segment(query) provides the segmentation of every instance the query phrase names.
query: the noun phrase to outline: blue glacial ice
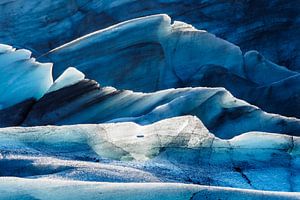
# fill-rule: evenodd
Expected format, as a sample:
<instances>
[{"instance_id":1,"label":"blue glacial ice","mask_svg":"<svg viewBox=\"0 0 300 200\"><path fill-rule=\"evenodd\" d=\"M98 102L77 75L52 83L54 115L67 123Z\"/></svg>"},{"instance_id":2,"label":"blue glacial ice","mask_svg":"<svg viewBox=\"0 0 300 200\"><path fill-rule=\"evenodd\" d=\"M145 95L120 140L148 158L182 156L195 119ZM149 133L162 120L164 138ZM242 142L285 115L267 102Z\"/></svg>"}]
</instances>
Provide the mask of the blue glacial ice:
<instances>
[{"instance_id":1,"label":"blue glacial ice","mask_svg":"<svg viewBox=\"0 0 300 200\"><path fill-rule=\"evenodd\" d=\"M198 0L147 0L143 1L127 0L63 0L49 1L2 0L0 7L0 200L73 199L181 199L300 199L300 123L299 24L298 1L256 1L229 2Z\"/></svg>"},{"instance_id":2,"label":"blue glacial ice","mask_svg":"<svg viewBox=\"0 0 300 200\"><path fill-rule=\"evenodd\" d=\"M300 100L298 96L288 94L283 97L273 97L278 90L289 90L293 93L299 92L299 87L290 88L286 83L292 76L292 82L299 84L299 73L273 63L256 51L250 51L243 54L239 47L202 30L198 30L186 23L171 20L167 15L154 15L127 21L84 36L50 51L40 58L54 62L54 76L56 77L64 71L67 66L75 66L88 77L97 81L104 86L113 86L119 89L129 89L135 91L150 92L170 88L197 86L224 87L236 96L262 108L270 112L298 118L300 113L295 111L294 107L300 106ZM211 70L222 67L231 74L242 81L242 85L236 85L235 80L231 80L223 76L215 75L217 80L222 79L218 82L204 81L201 74L205 72L204 68ZM272 84L276 84L281 81L285 81L280 87L276 86L275 92L262 91L262 87L273 88ZM263 94L262 99L276 99L271 106L264 104L256 93ZM281 109L279 105L284 104L288 102L287 107Z\"/></svg>"},{"instance_id":3,"label":"blue glacial ice","mask_svg":"<svg viewBox=\"0 0 300 200\"><path fill-rule=\"evenodd\" d=\"M50 51L41 57L50 60L55 63L54 72L55 77L64 71L67 66L74 66L91 78L107 86L114 86L121 89L126 88L141 91L153 91L159 89L173 87L177 82L184 81L202 66L208 64L220 65L230 69L239 75L244 76L243 67L243 58L241 50L236 46L205 31L197 30L190 25L180 22L176 22L172 23L170 17L166 15L155 15L131 20L91 33ZM146 77L143 79L132 79L132 77ZM128 76L123 76L129 72ZM147 76L152 80L147 80ZM135 86L132 81L136 81ZM187 48L192 51L186 51ZM95 70L94 66L98 66Z\"/></svg>"},{"instance_id":4,"label":"blue glacial ice","mask_svg":"<svg viewBox=\"0 0 300 200\"><path fill-rule=\"evenodd\" d=\"M0 43L4 43L36 50L36 55L40 55L50 50L73 40L84 35L130 19L162 13L166 13L175 20L179 21L183 21L193 25L199 29L204 29L218 36L236 44L246 51L254 49L259 51L268 58L277 63L286 66L290 68L299 70L299 42L298 35L300 34L299 23L299 3L297 0L283 1L265 1L257 0L237 2L236 1L202 0L143 0L143 2L132 0L104 0L98 1L82 0L78 1L58 0L54 1L48 0L35 0L29 2L25 0L12 1L10 0L2 0L0 6Z\"/></svg>"},{"instance_id":5,"label":"blue glacial ice","mask_svg":"<svg viewBox=\"0 0 300 200\"><path fill-rule=\"evenodd\" d=\"M35 60L35 58L31 58L31 52L27 50L23 49L17 50L9 46L0 44L0 91L1 95L0 104L0 109L6 108L31 98L38 99L43 96L52 84L53 83L52 72L52 63L40 63Z\"/></svg>"},{"instance_id":6,"label":"blue glacial ice","mask_svg":"<svg viewBox=\"0 0 300 200\"><path fill-rule=\"evenodd\" d=\"M118 90L112 87L101 87L97 82L87 79L81 81L56 91L48 93L35 103L24 119L22 125L28 126L45 125L87 124L94 123L132 121L141 124L149 124L167 118L185 115L194 115L200 118L208 129L219 137L225 138L229 138L242 133L252 131L260 131L281 133L293 135L299 135L300 127L300 123L299 119L286 117L274 114L267 113L257 107L251 105L244 101L237 99L223 88L207 88L203 87L187 88L169 89L151 93L147 93L135 92L127 90Z\"/></svg>"},{"instance_id":7,"label":"blue glacial ice","mask_svg":"<svg viewBox=\"0 0 300 200\"><path fill-rule=\"evenodd\" d=\"M170 200L181 200L188 199L192 200L211 199L223 199L238 200L243 199L247 200L262 199L287 200L296 199L298 193L274 192L262 191L246 190L220 187L204 186L188 184L164 183L108 183L86 182L71 181L47 179L34 179L10 178L1 178L0 188L0 198L5 199L33 200L38 199L45 200L49 199L58 200L70 199L77 200L84 199L97 200L100 198L104 200L117 199L135 200L142 198L145 200L155 200L159 199Z\"/></svg>"},{"instance_id":8,"label":"blue glacial ice","mask_svg":"<svg viewBox=\"0 0 300 200\"><path fill-rule=\"evenodd\" d=\"M121 123L79 125L67 126L24 127L4 128L0 130L0 138L1 162L0 173L6 176L21 177L26 179L35 177L37 183L45 178L56 180L76 180L80 181L137 183L142 182L167 182L188 183L204 185L275 191L291 191L296 192L300 191L299 182L299 137L259 132L252 132L246 133L229 140L223 140L216 137L208 131L200 120L192 116L179 117L167 119L147 126L141 126L131 122ZM1 183L1 191L7 183ZM14 181L18 183L26 180L20 179ZM25 187L18 184L13 187ZM298 193L289 194L296 197Z\"/></svg>"}]
</instances>

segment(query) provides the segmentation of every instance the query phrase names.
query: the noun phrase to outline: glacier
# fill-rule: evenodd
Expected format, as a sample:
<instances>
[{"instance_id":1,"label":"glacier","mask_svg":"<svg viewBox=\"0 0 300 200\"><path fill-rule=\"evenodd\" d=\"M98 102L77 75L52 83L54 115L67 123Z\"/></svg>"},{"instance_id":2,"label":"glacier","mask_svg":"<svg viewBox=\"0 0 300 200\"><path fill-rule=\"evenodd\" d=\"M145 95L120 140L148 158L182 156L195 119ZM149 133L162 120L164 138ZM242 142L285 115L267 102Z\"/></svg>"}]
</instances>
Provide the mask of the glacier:
<instances>
[{"instance_id":1,"label":"glacier","mask_svg":"<svg viewBox=\"0 0 300 200\"><path fill-rule=\"evenodd\" d=\"M0 6L0 43L4 43L34 50L36 55L40 55L48 51L84 35L130 19L156 14L165 13L172 17L174 20L187 22L200 29L204 29L240 46L245 51L254 49L259 51L275 62L294 70L299 70L299 43L298 36L300 32L299 23L299 3L297 0L283 1L267 1L255 0L238 2L211 0L145 0L141 3L135 0L104 0L98 1L82 0L78 1L64 0L50 1L52 0L36 0L29 2L25 0L11 1L13 0L2 0Z\"/></svg>"},{"instance_id":2,"label":"glacier","mask_svg":"<svg viewBox=\"0 0 300 200\"><path fill-rule=\"evenodd\" d=\"M297 1L237 1L231 2L199 0L147 0L143 1L129 0L32 0L2 0L0 7L0 200L75 199L174 199L182 200L195 199L300 199L300 109L299 40L299 7Z\"/></svg>"},{"instance_id":3,"label":"glacier","mask_svg":"<svg viewBox=\"0 0 300 200\"><path fill-rule=\"evenodd\" d=\"M0 186L2 186L2 180L7 183L3 189L0 189L1 193L0 198L5 199L11 198L20 199L25 199L29 200L38 199L45 200L50 198L54 200L72 199L77 200L82 199L86 199L88 193L88 198L92 200L100 197L104 200L112 199L121 199L119 198L130 200L138 199L142 196L146 200L167 199L174 200L189 199L193 200L202 199L211 199L222 198L235 200L244 199L257 199L261 198L266 199L282 200L291 199L296 199L298 198L288 193L280 192L272 192L247 190L233 189L229 188L211 187L195 185L174 184L170 183L161 184L157 183L131 184L118 183L110 184L111 183L79 182L74 181L70 182L44 179L39 180L35 180L8 178L2 178L1 181Z\"/></svg>"},{"instance_id":4,"label":"glacier","mask_svg":"<svg viewBox=\"0 0 300 200\"><path fill-rule=\"evenodd\" d=\"M273 63L256 51L250 51L243 54L239 47L202 30L198 30L188 24L176 21L172 23L171 19L166 15L154 15L127 21L84 36L50 51L42 56L42 60L54 62L54 77L63 72L67 66L75 66L90 78L96 80L104 86L111 86L121 89L129 89L134 91L149 92L170 88L197 86L224 87L236 96L262 108L269 112L280 114L292 117L299 117L299 112L295 111L294 107L299 108L300 100L294 93L300 92L298 87L289 88L290 85L299 84L299 73ZM229 80L225 77L224 81L215 82L203 79L207 70L211 70L222 67L241 81L243 85L236 86L234 80ZM267 91L274 90L291 90L283 98ZM255 93L264 94L263 99L269 98L274 104L264 104ZM288 100L287 108L282 109L279 105L285 104ZM216 75L218 80L224 78ZM238 87L242 91L236 91ZM267 75L272 72L272 76Z\"/></svg>"},{"instance_id":5,"label":"glacier","mask_svg":"<svg viewBox=\"0 0 300 200\"><path fill-rule=\"evenodd\" d=\"M36 61L36 59L31 57L31 51L24 49L19 49L17 50L11 46L0 44L0 91L1 95L0 100L0 127L13 126L18 125L22 122L32 106L36 101L43 96L53 83L52 70L53 63L41 63Z\"/></svg>"},{"instance_id":6,"label":"glacier","mask_svg":"<svg viewBox=\"0 0 300 200\"><path fill-rule=\"evenodd\" d=\"M166 15L154 15L127 21L89 34L54 49L43 55L41 59L49 60L55 63L54 72L55 77L64 71L66 66L75 66L89 77L96 80L107 86L112 86L140 91L152 91L172 86L177 78L177 82L186 80L199 67L206 64L212 64L224 66L233 70L238 74L243 76L242 64L243 59L241 50L236 46L205 31L197 30L193 27L182 22L175 22L171 25L171 18ZM130 80L130 76L145 76L151 74L151 83L141 78L142 83L136 82L135 87ZM127 79L121 75L130 70L131 73ZM96 65L99 66L93 73L89 73L91 68ZM183 51L187 48L193 48L189 55ZM144 84L156 83L160 84L155 87L152 85L148 86ZM119 62L110 62L118 57ZM124 69L116 71L113 69L122 67ZM96 49L98 49L96 53L90 53ZM202 59L198 59L198 56L202 56ZM140 61L136 64L134 60ZM84 51L85 54L79 53ZM72 59L75 55L76 59Z\"/></svg>"},{"instance_id":7,"label":"glacier","mask_svg":"<svg viewBox=\"0 0 300 200\"><path fill-rule=\"evenodd\" d=\"M293 118L288 118L278 115L266 113L258 108L235 98L229 92L222 88L203 88L199 87L191 88L169 89L151 93L142 93L125 90L118 90L112 87L101 87L96 81L85 79L81 81L53 92L48 93L34 104L24 120L21 124L26 126L49 125L47 124L58 125L83 124L95 123L132 121L141 124L149 124L163 119L190 114L199 117L210 130L219 137L224 138L230 138L234 136L245 132L254 131L274 132L295 135L299 135L300 131L300 123L299 119Z\"/></svg>"},{"instance_id":8,"label":"glacier","mask_svg":"<svg viewBox=\"0 0 300 200\"><path fill-rule=\"evenodd\" d=\"M10 168L0 167L0 172L6 176L16 176L24 178L34 177L39 178L64 179L76 180L116 182L176 182L250 189L281 191L299 191L299 147L300 137L258 132L249 132L228 140L219 139L209 132L200 120L193 116L184 116L165 120L149 125L141 126L131 122L117 123L63 126L25 127L4 128L0 130L1 166L6 166ZM272 180L274 184L267 184Z\"/></svg>"},{"instance_id":9,"label":"glacier","mask_svg":"<svg viewBox=\"0 0 300 200\"><path fill-rule=\"evenodd\" d=\"M29 99L31 98L38 99L44 95L47 89L51 86L53 82L52 73L52 63L42 63L36 62L35 58L31 58L31 52L27 50L23 49L16 50L10 46L0 44L0 74L1 72L0 81L0 91L1 93L0 108L3 109Z\"/></svg>"}]
</instances>

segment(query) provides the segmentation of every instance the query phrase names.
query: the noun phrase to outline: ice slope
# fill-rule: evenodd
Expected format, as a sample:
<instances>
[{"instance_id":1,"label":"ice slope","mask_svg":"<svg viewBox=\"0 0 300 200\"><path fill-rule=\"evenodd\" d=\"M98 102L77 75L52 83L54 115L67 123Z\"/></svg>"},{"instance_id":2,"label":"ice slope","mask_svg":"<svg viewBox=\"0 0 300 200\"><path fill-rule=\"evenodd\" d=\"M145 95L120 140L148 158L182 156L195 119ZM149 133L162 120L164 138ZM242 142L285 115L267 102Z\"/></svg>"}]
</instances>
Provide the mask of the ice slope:
<instances>
[{"instance_id":1,"label":"ice slope","mask_svg":"<svg viewBox=\"0 0 300 200\"><path fill-rule=\"evenodd\" d=\"M220 65L230 69L235 73L244 77L243 66L243 58L241 50L236 46L205 31L197 30L190 25L180 22L171 23L171 18L166 15L154 15L141 18L134 19L91 33L59 47L44 55L44 59L49 59L55 63L54 72L55 77L64 71L67 66L74 66L85 74L90 78L98 81L107 86L112 86L124 89L133 89L137 91L153 91L164 88L170 88L181 82L186 80L203 65L210 64Z\"/></svg>"},{"instance_id":2,"label":"ice slope","mask_svg":"<svg viewBox=\"0 0 300 200\"><path fill-rule=\"evenodd\" d=\"M36 72L38 77L24 69L26 76L14 68L4 67L6 75L2 77L2 88L4 95L3 102L11 105L0 111L1 127L19 125L25 120L24 125L70 124L83 123L95 123L111 121L133 121L143 124L151 123L165 118L189 114L194 114L201 118L209 129L220 137L231 137L235 135L228 135L228 129L232 133L236 134L254 130L258 131L277 132L289 134L298 134L298 122L294 119L286 119L279 116L275 118L271 115L267 115L255 108L242 103L230 103L233 99L230 94L223 90L195 89L190 88L164 91L151 94L135 93L128 91L120 91L113 88L99 88L98 83L88 80L84 80L84 74L74 68L68 68L52 85L51 68L52 64L46 64L47 74L43 75ZM181 84L185 86L196 86L200 85L214 87L224 87L230 91L236 96L256 105L270 112L279 113L288 116L299 116L299 99L297 95L299 88L299 75L293 72L269 62L256 52L249 52L244 58L246 65L242 69L240 76L230 68L220 69L219 65L213 64L205 64L195 72L193 66L188 69L183 67L179 69L181 76L187 79L185 85L181 79ZM134 27L139 23L146 21L158 25L170 19L164 15L158 15L123 23L115 27ZM3 45L3 52L9 51L15 58L3 53L3 57L8 64L25 56L30 56L30 52L25 50L18 50L22 53L16 53L12 47ZM177 22L172 26L173 30L171 34L177 34L187 31L212 37L209 33L197 31L192 27L182 23ZM264 75L269 73L270 69L273 75L270 79L270 83L266 82L258 82L268 80ZM217 41L215 45L229 45L224 41L217 39L212 40ZM113 28L101 31L111 37ZM132 75L130 72L129 78L138 78L141 74L137 73ZM218 108L205 111L215 102ZM188 44L183 38L183 44L176 42L177 47ZM31 81L27 84L30 78L45 82L37 83ZM209 62L210 56L216 55L208 52L207 60L202 62ZM40 99L36 104L35 99L41 97L45 91L49 92ZM153 79L152 74L143 74L148 78ZM149 79L138 79L148 83L152 83ZM241 77L243 71L248 71L244 75L252 78ZM21 93L20 99L11 96ZM287 92L283 95L279 92L283 89ZM250 118L253 123L244 123ZM224 62L224 58L213 62ZM181 66L180 61L176 60L176 65ZM250 71L258 67L263 70ZM257 118L263 121L254 123ZM153 36L149 35L144 37L149 39ZM131 82L126 81L127 84L136 85ZM237 49L229 44L230 49ZM37 70L43 68L42 63L40 68L33 68ZM264 123L271 117L271 122ZM186 58L187 63L193 60ZM13 75L7 77L7 72ZM123 110L116 113L116 109ZM217 46L216 53L220 50ZM228 102L223 105L223 100ZM167 44L173 45L173 41ZM111 68L111 72L117 71ZM25 83L19 77L23 77ZM185 105L183 108L177 105ZM1 64L6 65L4 60ZM125 77L124 73L119 76ZM108 73L106 77L111 77ZM240 84L236 84L237 79ZM205 101L206 97L210 101ZM172 106L177 106L174 110Z\"/></svg>"},{"instance_id":3,"label":"ice slope","mask_svg":"<svg viewBox=\"0 0 300 200\"><path fill-rule=\"evenodd\" d=\"M0 110L32 98L34 99L38 99L44 95L53 82L52 75L52 63L42 63L36 62L35 58L31 58L31 52L27 50L23 49L16 50L16 49L10 46L0 44L0 91L1 95L0 100Z\"/></svg>"},{"instance_id":4,"label":"ice slope","mask_svg":"<svg viewBox=\"0 0 300 200\"><path fill-rule=\"evenodd\" d=\"M270 59L282 65L299 70L299 42L298 37L300 29L299 22L299 3L297 0L287 1L263 1L259 0L231 2L214 0L213 1L199 0L173 0L169 1L161 0L143 0L143 2L132 0L111 0L93 1L83 0L79 1L65 0L59 0L55 1L47 0L36 0L32 1L20 0L15 1L7 0L2 0L0 6L0 42L16 45L30 49L36 49L38 55L84 35L120 22L135 18L154 14L165 13L169 15L175 20L184 21L193 25L200 29L204 29L240 46L245 51L255 49L260 51Z\"/></svg>"},{"instance_id":5,"label":"ice slope","mask_svg":"<svg viewBox=\"0 0 300 200\"><path fill-rule=\"evenodd\" d=\"M1 154L0 173L5 176L9 176L29 178L48 178L55 179L106 182L173 182L241 188L278 191L300 191L299 160L300 141L299 137L268 133L256 132L247 133L236 137L230 140L222 140L216 137L208 131L198 118L190 116L184 116L160 121L151 125L143 126L131 123L94 124L66 126L25 127L4 128L0 129L0 150Z\"/></svg>"},{"instance_id":6,"label":"ice slope","mask_svg":"<svg viewBox=\"0 0 300 200\"><path fill-rule=\"evenodd\" d=\"M300 121L296 117L300 116L299 73L290 69L299 70L299 16L297 1L245 1L241 2L160 0L148 1L118 0L66 0L46 1L4 0L0 2L0 43L7 43L22 49L17 50L8 45L0 45L0 127L21 125L26 127L0 128L0 199L138 199L142 197L150 199L300 199L300 147ZM56 81L52 82L52 63L41 64L31 57L31 52L41 61L53 61ZM99 81L103 86L89 79L76 68L86 73L87 77ZM204 31L202 26L218 36ZM51 124L63 126L34 126ZM270 114L264 111L282 114Z\"/></svg>"},{"instance_id":7,"label":"ice slope","mask_svg":"<svg viewBox=\"0 0 300 200\"><path fill-rule=\"evenodd\" d=\"M203 66L188 82L185 86L191 86L196 87L200 86L207 87L223 87L232 93L236 97L245 100L251 104L257 106L263 110L268 112L281 114L281 115L300 118L300 100L299 96L300 88L300 74L293 75L271 83L263 85L253 82L254 80L252 78L255 78L255 74L258 76L264 76L267 78L260 80L267 80L273 79L276 77L271 72L262 70L261 72L255 73L251 77L253 81L238 76L234 74L227 69L221 66L213 66L209 65L207 66ZM284 73L279 74L284 76Z\"/></svg>"},{"instance_id":8,"label":"ice slope","mask_svg":"<svg viewBox=\"0 0 300 200\"><path fill-rule=\"evenodd\" d=\"M300 73L289 70L282 66L277 65L273 63L268 60L258 52L256 51L248 51L244 56L244 70L248 80L263 86L277 82L295 75L300 75L298 74Z\"/></svg>"},{"instance_id":9,"label":"ice slope","mask_svg":"<svg viewBox=\"0 0 300 200\"><path fill-rule=\"evenodd\" d=\"M209 130L218 136L224 138L230 138L234 136L245 132L254 131L274 132L295 135L299 135L300 131L300 121L295 118L287 118L279 115L269 114L256 107L235 98L226 90L221 88L184 88L164 90L152 93L144 93L134 92L127 90L118 90L112 87L100 87L97 82L86 79L75 84L47 94L35 103L28 114L22 125L28 126L45 125L60 125L90 123L95 123L125 121L132 121L141 124L149 124L163 119L190 114L198 116Z\"/></svg>"},{"instance_id":10,"label":"ice slope","mask_svg":"<svg viewBox=\"0 0 300 200\"><path fill-rule=\"evenodd\" d=\"M102 30L97 31L66 44L51 51L40 59L47 58L55 63L54 72L55 77L69 65L75 66L86 74L86 76L99 82L104 86L113 86L120 89L129 89L135 91L149 92L169 88L173 88L195 86L205 86L207 85L225 87L227 84L224 80L217 85L207 82L203 85L194 83L202 83L203 68L216 68L219 66L228 70L228 72L240 79L244 79L248 82L255 83L250 87L264 87L284 80L286 83L290 77L299 75L299 73L289 70L282 66L277 65L268 60L256 51L251 51L247 52L243 56L240 48L205 31L197 30L193 26L180 22L171 22L171 19L165 15L156 15L136 19L124 22ZM299 117L300 113L291 107L299 105L299 98L287 93L286 99L278 98L274 95L271 97L279 104L286 104L291 106L283 111L277 106L264 106L258 98L257 102L250 91L248 94L242 95L249 90L244 84L240 85L236 85L243 94L237 94L237 97L248 101L252 104L262 106L261 108L267 111L288 116ZM291 88L285 88L277 87L278 91L287 89L296 94L300 88L297 84ZM235 95L234 89L226 88ZM289 85L295 84L292 80ZM296 101L292 100L296 97Z\"/></svg>"},{"instance_id":11,"label":"ice slope","mask_svg":"<svg viewBox=\"0 0 300 200\"><path fill-rule=\"evenodd\" d=\"M53 82L52 75L52 63L40 63L35 60L35 58L31 58L31 52L24 49L17 50L11 46L0 44L0 108L0 127L19 125L24 119L30 109L36 100L42 97L46 92Z\"/></svg>"},{"instance_id":12,"label":"ice slope","mask_svg":"<svg viewBox=\"0 0 300 200\"><path fill-rule=\"evenodd\" d=\"M189 184L163 183L102 183L58 180L48 179L36 179L36 180L16 178L9 178L1 178L0 186L0 198L4 200L12 199L27 200L33 200L37 199L44 200L51 199L56 200L71 199L76 200L83 199L96 200L100 198L104 200L117 199L132 200L141 199L141 195L145 200L155 200L159 199L172 200L189 200L212 199L225 199L238 200L242 199L249 200L255 199L286 200L299 199L299 193L274 192L251 190L246 190L218 187L193 185Z\"/></svg>"}]
</instances>

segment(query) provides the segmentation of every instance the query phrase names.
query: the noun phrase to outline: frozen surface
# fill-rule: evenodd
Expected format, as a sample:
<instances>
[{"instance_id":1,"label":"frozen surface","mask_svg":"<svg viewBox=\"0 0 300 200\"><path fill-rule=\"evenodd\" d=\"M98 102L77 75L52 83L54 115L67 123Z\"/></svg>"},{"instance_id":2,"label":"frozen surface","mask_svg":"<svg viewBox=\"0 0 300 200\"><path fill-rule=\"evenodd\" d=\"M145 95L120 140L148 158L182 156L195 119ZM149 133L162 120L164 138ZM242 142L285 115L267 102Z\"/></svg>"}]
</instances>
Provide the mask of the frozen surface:
<instances>
[{"instance_id":1,"label":"frozen surface","mask_svg":"<svg viewBox=\"0 0 300 200\"><path fill-rule=\"evenodd\" d=\"M10 45L0 45L0 199L34 200L39 199L266 199L300 199L300 127L299 20L298 1L239 1L225 2L213 0L169 0L91 0L42 0L2 0L0 4L0 42Z\"/></svg>"},{"instance_id":2,"label":"frozen surface","mask_svg":"<svg viewBox=\"0 0 300 200\"><path fill-rule=\"evenodd\" d=\"M284 191L299 191L299 163L299 149L300 141L299 137L259 132L252 132L241 135L229 140L222 140L216 137L208 131L198 118L190 116L185 116L165 120L146 126L142 126L132 123L121 123L113 124L32 127L24 128L20 127L0 129L0 146L1 158L0 173L5 176L14 176L28 178L45 178L102 182L176 182L261 190Z\"/></svg>"},{"instance_id":3,"label":"frozen surface","mask_svg":"<svg viewBox=\"0 0 300 200\"><path fill-rule=\"evenodd\" d=\"M16 50L10 46L0 44L0 95L1 93L0 102L0 109L3 109L29 99L38 99L44 95L49 88L53 82L52 75L52 63L42 63L36 62L35 58L31 58L31 52L27 50L23 49Z\"/></svg>"},{"instance_id":4,"label":"frozen surface","mask_svg":"<svg viewBox=\"0 0 300 200\"><path fill-rule=\"evenodd\" d=\"M272 199L276 200L299 199L299 193L272 192L236 189L218 187L168 183L102 183L86 182L42 179L30 180L32 179L10 178L1 178L0 188L0 198L4 199L33 200L37 199L44 200L51 199L56 200L71 199L75 200L84 199L95 200L99 199L108 200L115 199L134 200L142 198L146 200L155 200L159 199L172 200L190 200L213 199L225 199L238 200L243 199L247 200L258 199Z\"/></svg>"},{"instance_id":5,"label":"frozen surface","mask_svg":"<svg viewBox=\"0 0 300 200\"><path fill-rule=\"evenodd\" d=\"M291 117L300 117L299 107L300 103L299 92L299 73L273 63L264 57L256 51L249 51L243 55L239 47L227 41L221 39L203 30L198 30L191 25L177 21L172 21L169 16L161 14L129 20L94 32L79 38L54 49L40 57L39 59L51 60L55 63L53 76L58 77L69 66L75 66L90 78L95 80L104 86L113 86L119 89L129 89L134 91L151 92L168 88L207 86L212 87L224 87L235 96L261 108L265 111ZM78 72L73 76L71 71L68 71L57 80L49 91L60 89L64 86L71 85L83 79L84 75ZM227 71L216 74L219 68L222 68ZM280 91L288 91L283 96ZM206 78L207 73L211 73L209 78ZM239 79L240 84L236 84L236 79Z\"/></svg>"},{"instance_id":6,"label":"frozen surface","mask_svg":"<svg viewBox=\"0 0 300 200\"><path fill-rule=\"evenodd\" d=\"M233 94L237 98L245 100L251 104L256 106L268 112L275 113L286 116L300 118L300 99L299 95L300 89L299 85L300 83L300 74L296 73L296 75L291 75L290 72L285 73L281 73L281 68L277 68L278 72L274 65L269 63L264 60L262 63L252 68L251 72L247 73L250 79L240 77L234 74L227 69L221 66L205 66L194 75L190 80L188 85L195 87L199 86L208 87L224 87ZM265 83L261 85L254 82L258 78ZM270 83L271 79L275 82ZM255 52L256 56L261 56L256 53ZM286 78L283 77L288 74Z\"/></svg>"},{"instance_id":7,"label":"frozen surface","mask_svg":"<svg viewBox=\"0 0 300 200\"><path fill-rule=\"evenodd\" d=\"M48 93L33 106L23 123L23 125L29 126L55 124L55 125L80 124L109 122L132 121L141 124L149 124L163 119L190 114L198 116L209 130L218 136L224 138L230 138L239 134L251 131L256 131L273 132L294 135L299 135L300 131L300 121L295 118L289 118L264 112L260 109L234 97L227 91L222 88L184 88L164 90L152 93L142 93L125 90L120 90L110 87L101 87L94 81L86 79L73 85L51 93Z\"/></svg>"},{"instance_id":8,"label":"frozen surface","mask_svg":"<svg viewBox=\"0 0 300 200\"><path fill-rule=\"evenodd\" d=\"M154 14L163 13L170 15L172 19L186 22L191 24L200 29L204 29L240 46L245 51L254 49L260 51L268 58L275 62L285 66L299 70L299 6L298 0L282 1L263 1L259 0L245 1L233 1L225 2L217 0L173 0L169 1L161 0L143 0L143 2L132 0L105 0L97 1L83 0L79 1L63 0L37 0L33 1L21 0L16 1L6 0L2 0L0 6L0 43L7 43L17 45L25 48L37 50L36 54L40 55L52 49L77 38L84 35L120 22L135 18Z\"/></svg>"},{"instance_id":9,"label":"frozen surface","mask_svg":"<svg viewBox=\"0 0 300 200\"><path fill-rule=\"evenodd\" d=\"M55 63L54 76L60 74L69 65L74 66L91 78L107 86L113 86L123 89L132 89L140 91L152 91L164 88L173 87L176 83L185 81L200 68L204 65L211 64L224 66L240 76L244 76L243 67L243 58L241 50L236 46L205 31L198 30L188 24L181 22L176 22L172 23L169 16L160 14L131 20L91 33L52 50L43 56L50 59Z\"/></svg>"},{"instance_id":10,"label":"frozen surface","mask_svg":"<svg viewBox=\"0 0 300 200\"><path fill-rule=\"evenodd\" d=\"M224 87L236 96L269 112L294 117L300 117L300 112L294 108L300 106L300 98L296 95L299 91L299 73L273 63L256 51L246 52L244 56L239 47L202 30L198 30L189 24L172 20L166 15L155 15L131 20L91 33L59 47L42 56L41 59L50 60L55 63L54 76L58 76L69 64L75 66L90 78L97 81L104 86L111 86L121 89L129 89L135 91L150 92L168 88L197 86ZM227 73L244 83L237 85L235 80L219 74L211 74L218 82L205 77L208 70L218 70L221 66ZM271 90L273 84L277 84L273 92L268 92L260 87L268 87L267 90ZM283 90L290 90L286 95L276 95ZM270 99L274 103L261 102L266 98ZM277 82L286 82L279 87ZM280 105L287 105L283 110Z\"/></svg>"},{"instance_id":11,"label":"frozen surface","mask_svg":"<svg viewBox=\"0 0 300 200\"><path fill-rule=\"evenodd\" d=\"M245 62L245 66L244 70L246 71L247 77L249 80L260 85L264 85L271 84L278 81L288 78L295 75L300 75L298 74L300 73L289 70L286 68L282 66L277 65L269 61L261 55L256 51L250 51L245 54L244 58Z\"/></svg>"}]
</instances>

